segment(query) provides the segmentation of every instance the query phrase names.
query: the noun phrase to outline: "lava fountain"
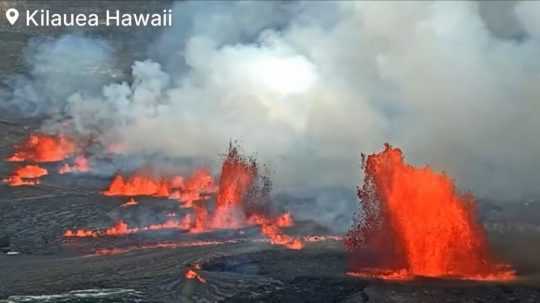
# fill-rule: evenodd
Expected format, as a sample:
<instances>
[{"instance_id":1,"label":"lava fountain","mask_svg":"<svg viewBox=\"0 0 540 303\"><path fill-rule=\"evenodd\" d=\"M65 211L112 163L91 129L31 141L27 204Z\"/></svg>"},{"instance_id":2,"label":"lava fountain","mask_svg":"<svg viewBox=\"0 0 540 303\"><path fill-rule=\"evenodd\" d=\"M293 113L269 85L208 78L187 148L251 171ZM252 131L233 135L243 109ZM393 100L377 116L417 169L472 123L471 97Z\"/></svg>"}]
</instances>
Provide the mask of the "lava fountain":
<instances>
[{"instance_id":1,"label":"lava fountain","mask_svg":"<svg viewBox=\"0 0 540 303\"><path fill-rule=\"evenodd\" d=\"M419 276L482 280L509 280L514 278L514 272L506 265L497 263L490 253L486 235L482 227L476 220L474 213L474 201L472 195L459 193L451 179L444 174L433 171L429 166L418 168L405 163L401 150L386 144L383 152L363 157L364 183L357 191L362 207L357 223L347 234L345 243L349 251L350 275L388 279L409 279Z\"/></svg>"},{"instance_id":2,"label":"lava fountain","mask_svg":"<svg viewBox=\"0 0 540 303\"><path fill-rule=\"evenodd\" d=\"M16 169L11 175L3 180L6 183L10 186L14 186L33 185L39 184L39 178L48 174L48 172L46 169L36 165L26 165Z\"/></svg>"},{"instance_id":3,"label":"lava fountain","mask_svg":"<svg viewBox=\"0 0 540 303\"><path fill-rule=\"evenodd\" d=\"M212 224L213 228L238 228L243 226L246 220L245 207L244 203L247 194L254 181L257 176L257 169L255 161L246 159L240 155L237 148L231 145L227 156L223 163L219 183L219 189L217 197L215 213Z\"/></svg>"},{"instance_id":4,"label":"lava fountain","mask_svg":"<svg viewBox=\"0 0 540 303\"><path fill-rule=\"evenodd\" d=\"M55 162L64 160L74 154L76 147L75 143L67 137L62 135L57 135L59 136L37 133L31 135L21 144L16 146L16 150L11 156L7 158L7 161L14 162L20 162L24 161L35 162Z\"/></svg>"}]
</instances>

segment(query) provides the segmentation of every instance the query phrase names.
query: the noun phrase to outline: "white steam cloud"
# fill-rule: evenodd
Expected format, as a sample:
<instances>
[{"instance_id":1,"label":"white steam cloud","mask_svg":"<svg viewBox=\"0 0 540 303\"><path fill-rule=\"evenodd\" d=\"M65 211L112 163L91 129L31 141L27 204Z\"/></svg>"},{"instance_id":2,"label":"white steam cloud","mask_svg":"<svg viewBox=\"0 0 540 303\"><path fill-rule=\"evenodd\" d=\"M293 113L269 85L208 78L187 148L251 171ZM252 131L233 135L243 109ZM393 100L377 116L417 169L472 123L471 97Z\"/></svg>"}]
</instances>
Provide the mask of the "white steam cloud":
<instances>
[{"instance_id":1,"label":"white steam cloud","mask_svg":"<svg viewBox=\"0 0 540 303\"><path fill-rule=\"evenodd\" d=\"M536 82L540 75L540 60L536 57L540 50L540 3L526 2L487 8L481 3L457 1L427 2L370 2L364 1L287 3L277 2L251 2L223 3L202 1L176 3L174 27L154 40L148 48L148 60L134 62L129 82L81 76L90 65L110 76L114 60L114 48L102 40L70 36L30 46L31 82L20 82L14 95L21 105L24 99L70 118L76 132L97 134L103 144L122 143L133 154L157 153L177 157L214 158L225 149L230 139L237 139L248 153L256 153L262 162L270 163L274 172L273 181L280 189L301 189L338 186L352 188L360 182L360 153L380 150L385 141L400 147L414 164L430 164L454 177L463 190L471 190L478 195L507 199L540 194L537 182L540 178L540 141L536 132L540 127L540 89Z\"/></svg>"}]
</instances>

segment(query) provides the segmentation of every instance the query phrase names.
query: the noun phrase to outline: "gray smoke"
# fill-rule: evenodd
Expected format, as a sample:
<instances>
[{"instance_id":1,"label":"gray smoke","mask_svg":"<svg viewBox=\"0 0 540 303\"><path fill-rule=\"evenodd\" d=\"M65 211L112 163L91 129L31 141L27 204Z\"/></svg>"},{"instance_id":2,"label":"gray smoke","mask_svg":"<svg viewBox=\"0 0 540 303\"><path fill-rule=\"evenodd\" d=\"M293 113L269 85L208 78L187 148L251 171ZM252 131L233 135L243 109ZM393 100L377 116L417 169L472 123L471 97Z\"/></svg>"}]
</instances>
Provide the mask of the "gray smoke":
<instances>
[{"instance_id":1,"label":"gray smoke","mask_svg":"<svg viewBox=\"0 0 540 303\"><path fill-rule=\"evenodd\" d=\"M540 142L537 138L540 88L535 82L540 74L540 61L536 59L540 46L540 2L492 4L459 1L381 2L354 1L336 2L228 2L176 2L174 27L155 38L147 50L148 60L133 62L130 80L126 82L111 81L102 86L104 78L83 77L89 61L104 75L110 75L115 66L114 49L103 40L69 36L29 46L32 80L20 83L16 94L69 118L76 132L84 134L99 134L98 140L107 145L120 142L128 154L161 154L172 157L214 158L225 150L230 139L237 139L244 149L272 167L274 185L279 190L301 190L337 186L353 189L361 180L360 152L371 153L380 150L385 142L401 147L409 161L418 165L429 164L455 178L461 189L470 190L477 195L505 199L516 199L539 194L537 182L540 178ZM46 127L56 127L52 120Z\"/></svg>"}]
</instances>

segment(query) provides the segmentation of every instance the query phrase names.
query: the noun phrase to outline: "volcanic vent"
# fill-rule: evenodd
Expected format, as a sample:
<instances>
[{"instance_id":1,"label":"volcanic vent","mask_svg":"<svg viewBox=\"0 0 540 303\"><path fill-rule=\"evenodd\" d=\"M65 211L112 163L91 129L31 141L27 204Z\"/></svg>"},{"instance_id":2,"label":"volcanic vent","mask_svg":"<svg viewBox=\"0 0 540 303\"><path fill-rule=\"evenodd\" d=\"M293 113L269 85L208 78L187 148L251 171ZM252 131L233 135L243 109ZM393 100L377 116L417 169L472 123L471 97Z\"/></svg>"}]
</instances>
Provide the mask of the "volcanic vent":
<instances>
[{"instance_id":1,"label":"volcanic vent","mask_svg":"<svg viewBox=\"0 0 540 303\"><path fill-rule=\"evenodd\" d=\"M124 207L139 205L134 198L144 196L178 201L180 207L191 210L181 218L177 218L175 213L164 222L143 226L130 226L125 220L120 219L112 226L97 230L85 229L66 230L64 236L68 238L84 238L115 237L156 230L178 230L192 234L197 234L221 230L231 230L259 226L262 234L270 239L271 244L280 245L292 249L300 249L304 247L302 241L294 237L284 234L283 228L291 227L294 223L292 216L288 212L280 213L272 206L270 197L271 183L269 178L260 173L255 159L247 158L240 154L237 146L231 144L222 166L219 182L215 184L213 176L205 169L198 169L189 177L185 178L179 175L161 174L158 170L142 169L129 176L118 174L114 177L109 186L102 194L106 196L124 196L129 197L129 201L119 206Z\"/></svg>"},{"instance_id":2,"label":"volcanic vent","mask_svg":"<svg viewBox=\"0 0 540 303\"><path fill-rule=\"evenodd\" d=\"M497 263L490 252L485 232L475 218L473 197L469 194L460 194L449 177L444 174L435 172L428 166L419 168L406 164L402 151L387 144L382 152L363 157L364 183L358 190L358 196L361 202L362 211L357 219L357 224L348 232L345 243L350 252L348 261L351 275L389 279L410 279L418 276L483 280L506 280L514 278L514 273L506 265Z\"/></svg>"}]
</instances>

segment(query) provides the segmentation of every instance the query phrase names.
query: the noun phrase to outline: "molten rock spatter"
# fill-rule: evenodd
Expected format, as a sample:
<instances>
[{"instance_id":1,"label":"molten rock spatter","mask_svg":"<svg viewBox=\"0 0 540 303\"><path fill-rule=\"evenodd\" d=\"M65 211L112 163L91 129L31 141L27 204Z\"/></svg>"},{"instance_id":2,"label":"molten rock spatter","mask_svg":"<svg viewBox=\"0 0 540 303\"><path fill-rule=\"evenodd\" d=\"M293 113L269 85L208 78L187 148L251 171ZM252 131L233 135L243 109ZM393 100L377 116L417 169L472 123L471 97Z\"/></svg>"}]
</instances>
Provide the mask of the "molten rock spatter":
<instances>
[{"instance_id":1,"label":"molten rock spatter","mask_svg":"<svg viewBox=\"0 0 540 303\"><path fill-rule=\"evenodd\" d=\"M7 158L7 161L14 162L20 162L24 161L33 162L54 162L61 161L69 157L75 153L76 147L75 142L64 135L52 135L36 133L30 135L23 143L15 147L15 151L11 156Z\"/></svg>"},{"instance_id":2,"label":"molten rock spatter","mask_svg":"<svg viewBox=\"0 0 540 303\"><path fill-rule=\"evenodd\" d=\"M199 273L199 272L201 269L200 265L198 264L194 264L194 265L186 267L184 275L186 279L191 280L195 280L199 282L199 283L203 283L203 284L207 282Z\"/></svg>"},{"instance_id":3,"label":"molten rock spatter","mask_svg":"<svg viewBox=\"0 0 540 303\"><path fill-rule=\"evenodd\" d=\"M487 280L505 280L514 278L514 273L508 266L496 263L490 254L486 235L482 227L475 219L473 196L458 193L451 179L444 174L434 172L430 167L418 168L406 164L401 151L386 144L383 152L363 158L364 183L358 192L362 207L362 212L355 227L348 232L345 242L350 251L349 260L352 275L376 277L386 279L407 279L418 276Z\"/></svg>"},{"instance_id":4,"label":"molten rock spatter","mask_svg":"<svg viewBox=\"0 0 540 303\"><path fill-rule=\"evenodd\" d=\"M158 176L140 171L131 176L127 177L120 175L116 175L103 195L112 196L144 196L165 197L177 200L182 203L187 207L191 207L191 202L201 199L206 199L206 195L215 191L214 181L209 172L203 169L194 171L193 175L184 180L183 176Z\"/></svg>"},{"instance_id":5,"label":"molten rock spatter","mask_svg":"<svg viewBox=\"0 0 540 303\"><path fill-rule=\"evenodd\" d=\"M237 147L230 145L228 154L223 163L219 183L219 188L216 203L216 208L212 223L212 228L239 228L245 225L246 218L245 213L245 198L253 183L257 175L257 167L254 160L246 159L239 154Z\"/></svg>"},{"instance_id":6,"label":"molten rock spatter","mask_svg":"<svg viewBox=\"0 0 540 303\"><path fill-rule=\"evenodd\" d=\"M15 186L34 185L39 184L39 178L48 174L47 170L39 166L35 165L27 165L15 169L13 173L8 177L3 180L3 181L10 186Z\"/></svg>"},{"instance_id":7,"label":"molten rock spatter","mask_svg":"<svg viewBox=\"0 0 540 303\"><path fill-rule=\"evenodd\" d=\"M284 246L290 249L303 249L303 243L298 239L284 234L282 229L294 225L294 221L289 213L276 216L272 216L270 211L271 209L269 194L271 189L271 184L269 178L259 175L258 168L255 160L242 157L235 146L230 145L228 154L223 163L219 185L216 208L212 218L212 228L237 228L249 225L259 225L261 229L261 233L270 239L271 244Z\"/></svg>"}]
</instances>

